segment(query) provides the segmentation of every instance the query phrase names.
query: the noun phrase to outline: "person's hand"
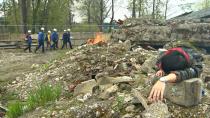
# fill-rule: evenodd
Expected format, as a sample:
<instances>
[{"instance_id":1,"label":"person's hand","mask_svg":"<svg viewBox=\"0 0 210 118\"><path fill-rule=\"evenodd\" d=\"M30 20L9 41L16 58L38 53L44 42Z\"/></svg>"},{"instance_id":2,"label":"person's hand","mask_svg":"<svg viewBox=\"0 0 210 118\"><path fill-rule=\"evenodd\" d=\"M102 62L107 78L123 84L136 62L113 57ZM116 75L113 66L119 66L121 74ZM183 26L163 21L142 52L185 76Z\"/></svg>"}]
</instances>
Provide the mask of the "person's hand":
<instances>
[{"instance_id":1,"label":"person's hand","mask_svg":"<svg viewBox=\"0 0 210 118\"><path fill-rule=\"evenodd\" d=\"M159 70L159 72L158 70L156 74L154 74L158 77L161 77L165 75L165 72L163 70Z\"/></svg>"},{"instance_id":2,"label":"person's hand","mask_svg":"<svg viewBox=\"0 0 210 118\"><path fill-rule=\"evenodd\" d=\"M148 98L148 99L150 102L154 102L160 100L162 101L163 99L163 97L165 89L165 82L157 81L153 87Z\"/></svg>"}]
</instances>

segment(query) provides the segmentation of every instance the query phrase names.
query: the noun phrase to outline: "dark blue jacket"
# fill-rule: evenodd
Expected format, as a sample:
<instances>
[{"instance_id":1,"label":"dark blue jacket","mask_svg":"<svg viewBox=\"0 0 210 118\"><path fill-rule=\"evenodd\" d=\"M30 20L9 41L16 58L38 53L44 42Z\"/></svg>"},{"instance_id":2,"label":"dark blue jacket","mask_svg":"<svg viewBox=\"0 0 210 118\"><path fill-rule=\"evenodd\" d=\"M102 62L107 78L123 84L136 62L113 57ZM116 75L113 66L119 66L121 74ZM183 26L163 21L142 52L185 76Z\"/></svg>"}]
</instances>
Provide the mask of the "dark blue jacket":
<instances>
[{"instance_id":1,"label":"dark blue jacket","mask_svg":"<svg viewBox=\"0 0 210 118\"><path fill-rule=\"evenodd\" d=\"M51 35L52 42L53 41L58 41L58 34L55 32L54 31Z\"/></svg>"},{"instance_id":2,"label":"dark blue jacket","mask_svg":"<svg viewBox=\"0 0 210 118\"><path fill-rule=\"evenodd\" d=\"M68 34L68 40L72 39L71 38L71 35L69 31L67 34Z\"/></svg>"},{"instance_id":3,"label":"dark blue jacket","mask_svg":"<svg viewBox=\"0 0 210 118\"><path fill-rule=\"evenodd\" d=\"M25 41L29 44L33 43L32 42L32 38L30 34L27 34L26 37L27 40Z\"/></svg>"},{"instance_id":4,"label":"dark blue jacket","mask_svg":"<svg viewBox=\"0 0 210 118\"><path fill-rule=\"evenodd\" d=\"M40 42L44 42L45 36L43 32L39 32L38 35L38 41Z\"/></svg>"},{"instance_id":5,"label":"dark blue jacket","mask_svg":"<svg viewBox=\"0 0 210 118\"><path fill-rule=\"evenodd\" d=\"M68 33L64 33L63 36L62 40L63 39L65 41L67 41L69 38L69 34Z\"/></svg>"}]
</instances>

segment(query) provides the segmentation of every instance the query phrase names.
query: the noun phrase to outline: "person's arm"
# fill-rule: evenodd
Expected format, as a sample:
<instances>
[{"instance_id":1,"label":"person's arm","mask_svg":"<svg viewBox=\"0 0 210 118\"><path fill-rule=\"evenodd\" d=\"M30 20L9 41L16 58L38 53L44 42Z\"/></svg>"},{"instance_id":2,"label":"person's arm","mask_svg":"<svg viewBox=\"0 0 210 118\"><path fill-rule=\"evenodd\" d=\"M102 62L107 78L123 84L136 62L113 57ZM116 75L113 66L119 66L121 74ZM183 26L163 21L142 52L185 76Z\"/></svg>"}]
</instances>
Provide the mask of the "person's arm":
<instances>
[{"instance_id":1,"label":"person's arm","mask_svg":"<svg viewBox=\"0 0 210 118\"><path fill-rule=\"evenodd\" d=\"M202 62L196 62L193 66L184 70L177 71L171 72L175 74L176 74L177 78L177 81L175 82L178 82L192 78L199 77L203 70L202 66Z\"/></svg>"}]
</instances>

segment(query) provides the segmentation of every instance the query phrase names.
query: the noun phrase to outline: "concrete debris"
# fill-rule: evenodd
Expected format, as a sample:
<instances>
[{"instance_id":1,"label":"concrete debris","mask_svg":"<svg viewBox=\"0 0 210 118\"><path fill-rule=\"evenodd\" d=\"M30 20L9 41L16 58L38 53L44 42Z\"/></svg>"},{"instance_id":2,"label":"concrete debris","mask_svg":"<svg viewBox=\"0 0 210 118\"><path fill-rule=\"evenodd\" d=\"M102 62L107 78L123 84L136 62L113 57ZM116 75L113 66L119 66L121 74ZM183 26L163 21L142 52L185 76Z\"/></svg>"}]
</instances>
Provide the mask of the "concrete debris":
<instances>
[{"instance_id":1,"label":"concrete debris","mask_svg":"<svg viewBox=\"0 0 210 118\"><path fill-rule=\"evenodd\" d=\"M91 80L83 82L75 87L74 91L74 95L82 94L91 93L92 95L92 91L93 89L97 84L95 80Z\"/></svg>"},{"instance_id":2,"label":"concrete debris","mask_svg":"<svg viewBox=\"0 0 210 118\"><path fill-rule=\"evenodd\" d=\"M142 113L142 118L170 118L170 113L169 113L167 105L161 102L157 102L152 104L148 107L149 108Z\"/></svg>"},{"instance_id":3,"label":"concrete debris","mask_svg":"<svg viewBox=\"0 0 210 118\"><path fill-rule=\"evenodd\" d=\"M133 88L132 93L139 101L146 110L149 108L147 104L147 102L145 98L141 95L141 93L134 89Z\"/></svg>"},{"instance_id":4,"label":"concrete debris","mask_svg":"<svg viewBox=\"0 0 210 118\"><path fill-rule=\"evenodd\" d=\"M179 105L185 106L187 107L197 105L201 102L202 94L202 82L200 78L193 78L195 79L186 80L178 84L167 84L166 86L165 97L170 100L170 101L175 103Z\"/></svg>"},{"instance_id":5,"label":"concrete debris","mask_svg":"<svg viewBox=\"0 0 210 118\"><path fill-rule=\"evenodd\" d=\"M104 93L103 91L99 97L99 98L103 99L107 99L111 97L113 93L114 94L116 91L117 93L118 87L117 85L114 85L112 86L104 91Z\"/></svg>"},{"instance_id":6,"label":"concrete debris","mask_svg":"<svg viewBox=\"0 0 210 118\"><path fill-rule=\"evenodd\" d=\"M98 84L100 85L113 84L125 82L132 82L136 81L132 78L127 76L124 76L120 77L111 77L99 78L97 81Z\"/></svg>"},{"instance_id":7,"label":"concrete debris","mask_svg":"<svg viewBox=\"0 0 210 118\"><path fill-rule=\"evenodd\" d=\"M166 100L165 103L159 102L148 105L147 100L151 87L152 80L156 81L158 78L151 79L156 71L155 64L159 53L163 53L166 50L159 50L159 52L153 47L148 46L139 46L139 42L143 41L145 42L156 41L157 43L163 41L170 41L174 39L174 37L201 37L205 37L206 33L202 34L201 25L205 29L209 25L197 24L197 25L179 22L175 25L151 19L144 18L142 19L127 19L122 26L122 29L115 30L112 34L111 39L106 45L84 45L64 53L63 57L53 61L45 67L44 65L44 71L36 70L33 72L24 74L24 77L20 77L12 81L5 87L7 91L17 93L19 99L26 100L28 92L36 88L43 83L48 83L53 86L58 83L61 84L63 89L61 98L53 104L48 107L40 107L26 115L25 117L33 116L34 118L41 117L51 117L60 118L64 117L91 118L121 118L162 118L195 117L204 117L209 111L209 90L206 90L205 97L201 100L202 90L203 92L202 84L199 79L192 79L184 81L178 84L167 84L165 95ZM210 86L208 80L210 66L210 61L209 57L206 57L203 76L208 84L207 89ZM165 45L165 49L181 44L182 42L174 44L173 42ZM31 67L38 69L42 67L41 65L37 66L35 65Z\"/></svg>"}]
</instances>

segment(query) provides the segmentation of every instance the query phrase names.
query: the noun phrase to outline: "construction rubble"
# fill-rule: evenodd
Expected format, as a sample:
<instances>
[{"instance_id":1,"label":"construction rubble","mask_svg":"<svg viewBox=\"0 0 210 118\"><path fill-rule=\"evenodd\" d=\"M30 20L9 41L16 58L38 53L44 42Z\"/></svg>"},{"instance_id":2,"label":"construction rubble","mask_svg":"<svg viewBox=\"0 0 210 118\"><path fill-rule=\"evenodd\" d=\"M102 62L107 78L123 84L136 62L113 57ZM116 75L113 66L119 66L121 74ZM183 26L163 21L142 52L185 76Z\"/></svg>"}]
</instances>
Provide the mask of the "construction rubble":
<instances>
[{"instance_id":1,"label":"construction rubble","mask_svg":"<svg viewBox=\"0 0 210 118\"><path fill-rule=\"evenodd\" d=\"M84 45L66 53L63 57L50 63L47 69L40 71L36 71L32 73L25 74L25 78L18 78L6 87L8 91L15 91L23 101L27 96L27 92L35 88L42 83L48 83L52 85L61 84L63 88L62 95L60 99L54 103L45 107L40 107L33 111L23 115L22 118L30 117L31 118L47 118L51 117L56 118L184 118L188 117L193 118L206 118L210 117L210 100L209 91L206 87L210 80L207 76L210 74L208 65L210 64L209 56L204 55L206 59L204 65L204 72L200 78L195 78L191 80L185 81L176 85L167 85L167 89L165 93L165 100L161 102L149 103L147 99L153 83L156 80L151 79L156 70L155 63L158 57L159 52L156 50L146 50L139 46L132 49L132 45L140 40L171 40L170 34L173 29L164 23L157 21L143 20L139 21L138 19L131 22L130 20L126 21L121 30L115 31L112 35L112 40L107 42L106 44ZM201 30L199 28L195 30Z\"/></svg>"},{"instance_id":2,"label":"construction rubble","mask_svg":"<svg viewBox=\"0 0 210 118\"><path fill-rule=\"evenodd\" d=\"M112 39L116 41L122 40L120 41L130 40L132 43L132 45L137 45L141 42L144 41L165 42L174 40L181 39L192 41L208 41L210 38L210 24L208 23L199 23L191 21L181 21L183 20L171 21L165 22L146 18L143 18L139 19L129 19L125 21L120 30L115 30L112 34Z\"/></svg>"}]
</instances>

